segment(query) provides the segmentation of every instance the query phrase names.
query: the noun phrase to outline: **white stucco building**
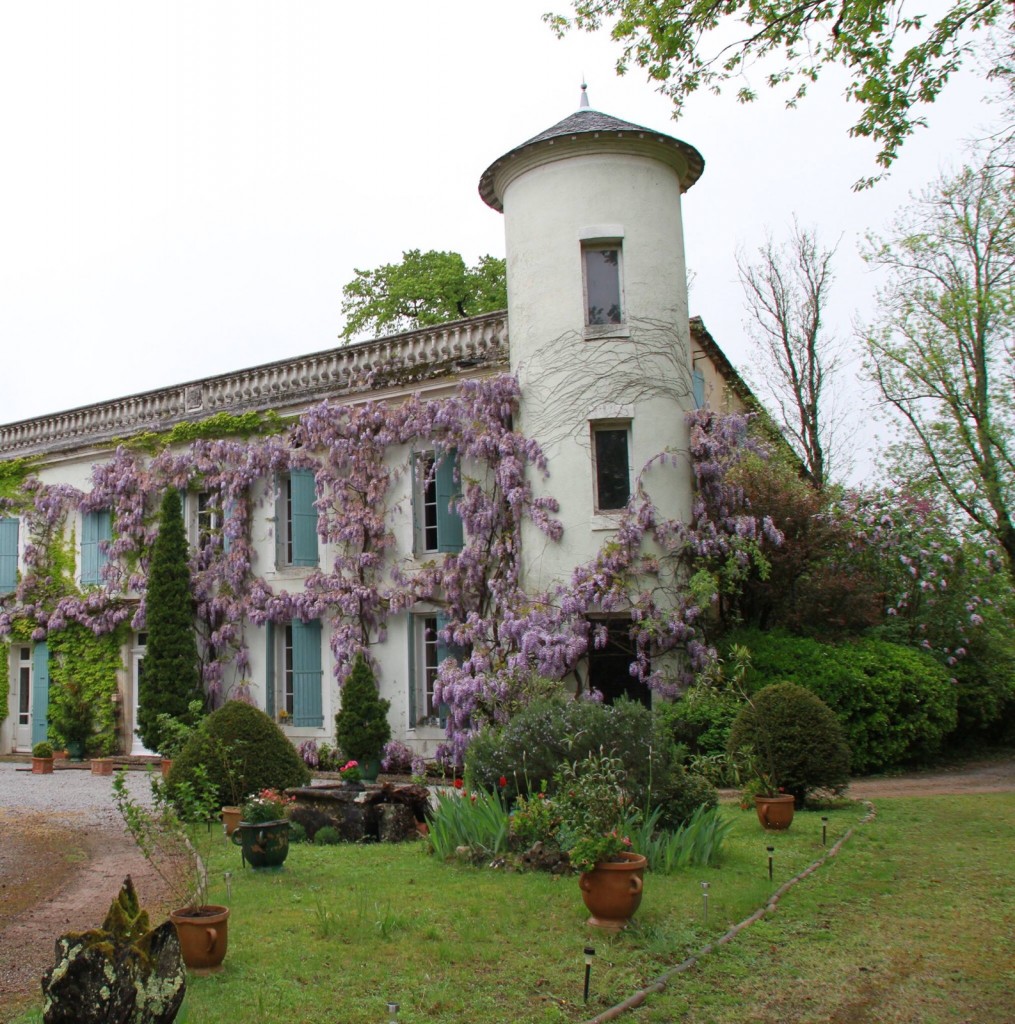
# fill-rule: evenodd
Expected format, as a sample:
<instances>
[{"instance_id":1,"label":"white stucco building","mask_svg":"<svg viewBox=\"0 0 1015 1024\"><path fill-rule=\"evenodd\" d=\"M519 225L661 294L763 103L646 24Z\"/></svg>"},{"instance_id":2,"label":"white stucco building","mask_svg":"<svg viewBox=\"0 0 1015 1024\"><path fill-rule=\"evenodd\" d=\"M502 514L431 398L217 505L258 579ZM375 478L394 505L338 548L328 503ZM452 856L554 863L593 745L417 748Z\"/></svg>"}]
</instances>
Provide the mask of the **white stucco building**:
<instances>
[{"instance_id":1,"label":"white stucco building","mask_svg":"<svg viewBox=\"0 0 1015 1024\"><path fill-rule=\"evenodd\" d=\"M207 424L210 416L258 413L291 423L323 401L357 406L370 401L396 407L412 395L424 401L451 396L462 383L509 372L517 377L521 395L512 428L540 443L550 474L529 473L534 495L557 498L562 537L553 542L529 520L521 525L520 583L534 593L566 581L575 565L590 560L614 531L640 468L662 449L686 447L685 413L699 405L740 406L751 397L700 322L688 318L681 198L703 172L702 156L684 142L585 107L491 163L480 181L480 197L504 215L509 310L343 347L0 427L0 459L50 488L70 487L57 528L74 561L72 586L78 602L99 587L129 609L140 596L109 559L131 560L111 549L124 514L103 506L95 470L113 460L116 442L154 433L183 454L181 424ZM226 563L243 540L250 589L301 600L320 567L333 565L336 543L318 522L329 493L313 468L313 452L302 452L303 460L248 479L249 512L235 524L227 485L212 471L173 467L197 564L208 538L215 535ZM292 741L331 739L340 698L332 636L343 615L332 607L326 615L261 620L244 614L235 624L245 656L222 663L219 697L241 686L258 705L280 718ZM422 439L389 444L382 461L390 478L383 509L390 537L377 577L387 587L392 566L410 573L463 547L462 523L449 503L456 490L451 463ZM392 736L427 754L444 738L432 692L437 665L447 651L436 635L442 616L441 602L419 601L384 612L384 627L369 638L382 695L391 701ZM61 624L50 619L46 629L13 628L6 637L7 716L0 729L0 752L24 751L46 735L51 632ZM26 599L19 591L39 542L40 516L27 508L25 492L8 489L0 516L0 607L15 620ZM115 681L116 728L121 752L143 750L134 731L145 636L122 624L121 666ZM607 695L632 689L618 650L610 645L583 668ZM654 499L680 515L690 509L691 477L652 482ZM135 443L138 465L155 456ZM205 489L204 478L215 478L219 491Z\"/></svg>"}]
</instances>

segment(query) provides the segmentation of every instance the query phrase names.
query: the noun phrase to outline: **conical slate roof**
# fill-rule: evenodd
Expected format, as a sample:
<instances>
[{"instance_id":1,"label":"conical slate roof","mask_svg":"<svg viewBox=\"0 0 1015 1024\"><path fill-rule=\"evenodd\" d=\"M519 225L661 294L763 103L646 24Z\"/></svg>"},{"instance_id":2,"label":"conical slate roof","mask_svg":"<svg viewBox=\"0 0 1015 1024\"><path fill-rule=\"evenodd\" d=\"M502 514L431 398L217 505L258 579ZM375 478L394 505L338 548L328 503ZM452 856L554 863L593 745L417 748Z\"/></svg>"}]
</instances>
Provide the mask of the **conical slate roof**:
<instances>
[{"instance_id":1,"label":"conical slate roof","mask_svg":"<svg viewBox=\"0 0 1015 1024\"><path fill-rule=\"evenodd\" d=\"M501 197L495 192L495 179L498 172L521 155L557 145L560 139L602 138L610 140L639 139L660 147L660 158L680 168L681 190L686 191L695 183L703 171L704 161L699 152L687 143L649 128L631 123L590 108L583 107L549 128L519 145L491 164L482 175L478 189L483 200L494 209L503 212ZM565 147L556 156L559 160L569 155Z\"/></svg>"}]
</instances>

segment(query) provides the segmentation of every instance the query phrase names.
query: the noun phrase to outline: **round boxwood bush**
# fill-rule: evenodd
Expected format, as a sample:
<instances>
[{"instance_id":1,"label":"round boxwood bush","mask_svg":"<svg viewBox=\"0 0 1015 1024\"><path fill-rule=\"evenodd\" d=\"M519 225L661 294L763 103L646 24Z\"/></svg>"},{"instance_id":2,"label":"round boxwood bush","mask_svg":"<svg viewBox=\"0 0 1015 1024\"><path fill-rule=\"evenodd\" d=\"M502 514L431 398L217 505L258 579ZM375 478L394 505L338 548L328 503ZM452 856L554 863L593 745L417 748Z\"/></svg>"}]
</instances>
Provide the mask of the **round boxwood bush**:
<instances>
[{"instance_id":1,"label":"round boxwood bush","mask_svg":"<svg viewBox=\"0 0 1015 1024\"><path fill-rule=\"evenodd\" d=\"M895 765L923 762L933 758L956 723L957 696L948 671L930 655L916 649L871 637L835 646L777 631L768 632L752 631L738 634L735 641L749 647L753 661L745 682L754 690L774 682L792 681L816 693L837 715L850 745L852 770L857 774L873 773Z\"/></svg>"},{"instance_id":2,"label":"round boxwood bush","mask_svg":"<svg viewBox=\"0 0 1015 1024\"><path fill-rule=\"evenodd\" d=\"M324 826L315 833L313 841L315 845L337 845L342 841L340 832L335 826Z\"/></svg>"},{"instance_id":3,"label":"round boxwood bush","mask_svg":"<svg viewBox=\"0 0 1015 1024\"><path fill-rule=\"evenodd\" d=\"M193 781L195 767L203 765L208 777L217 788L219 801L224 805L240 804L249 795L265 788L285 789L310 784L310 771L276 723L262 711L244 702L230 701L204 719L173 762L168 781L170 788L183 781Z\"/></svg>"},{"instance_id":4,"label":"round boxwood bush","mask_svg":"<svg viewBox=\"0 0 1015 1024\"><path fill-rule=\"evenodd\" d=\"M751 751L761 769L772 774L776 785L795 796L799 805L809 792L817 789L842 790L849 782L850 752L837 717L825 703L812 692L793 683L777 683L762 689L741 709L730 730L728 749L731 755L745 749Z\"/></svg>"}]
</instances>

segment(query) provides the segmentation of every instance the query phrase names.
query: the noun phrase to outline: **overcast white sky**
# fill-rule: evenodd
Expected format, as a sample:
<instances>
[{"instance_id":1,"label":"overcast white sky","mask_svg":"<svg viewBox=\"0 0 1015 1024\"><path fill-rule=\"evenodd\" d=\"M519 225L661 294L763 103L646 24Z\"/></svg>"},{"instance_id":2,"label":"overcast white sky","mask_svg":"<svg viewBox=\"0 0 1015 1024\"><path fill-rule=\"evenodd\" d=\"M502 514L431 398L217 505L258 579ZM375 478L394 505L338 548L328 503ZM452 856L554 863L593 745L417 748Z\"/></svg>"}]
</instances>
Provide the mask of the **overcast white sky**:
<instances>
[{"instance_id":1,"label":"overcast white sky","mask_svg":"<svg viewBox=\"0 0 1015 1024\"><path fill-rule=\"evenodd\" d=\"M594 108L677 136L698 148L706 160L705 174L684 199L687 254L695 276L690 304L739 368L751 362L733 253L760 245L768 228L783 234L793 214L832 242L842 235L835 316L846 335L855 309L866 313L873 285L855 253L867 228L881 229L910 192L961 159L961 142L990 117L972 75L932 110L930 127L907 145L892 178L869 193L852 194L851 182L871 172L873 147L845 136L855 114L830 78L794 113L772 97L744 108L729 98L696 97L679 123L637 69L619 79L612 68L619 49L603 34L556 41L539 17L554 0L396 0L374 5L324 0L39 0L0 6L0 422L8 422L332 346L341 327L341 287L360 269L395 260L408 248L459 250L470 262L483 253L503 255L503 220L478 199L478 176L496 157L575 110L584 75Z\"/></svg>"}]
</instances>

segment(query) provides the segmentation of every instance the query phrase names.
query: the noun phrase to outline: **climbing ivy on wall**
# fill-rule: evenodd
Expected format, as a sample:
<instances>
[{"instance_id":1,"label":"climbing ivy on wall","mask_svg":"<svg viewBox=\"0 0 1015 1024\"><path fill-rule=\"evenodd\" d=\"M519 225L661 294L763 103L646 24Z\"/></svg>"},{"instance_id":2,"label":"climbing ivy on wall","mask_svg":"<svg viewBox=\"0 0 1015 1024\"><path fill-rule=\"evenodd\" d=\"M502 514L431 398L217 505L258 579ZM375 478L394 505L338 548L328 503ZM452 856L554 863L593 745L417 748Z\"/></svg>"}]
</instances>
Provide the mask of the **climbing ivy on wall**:
<instances>
[{"instance_id":1,"label":"climbing ivy on wall","mask_svg":"<svg viewBox=\"0 0 1015 1024\"><path fill-rule=\"evenodd\" d=\"M702 412L690 415L690 451L663 453L645 468L616 532L590 563L578 567L567 584L545 593L528 593L520 577L520 537L526 519L552 543L562 539L555 498L535 496L531 480L549 471L540 445L512 429L521 396L514 376L461 382L453 394L437 399L411 398L399 404L322 402L306 411L288 431L236 437L199 436L149 452L123 444L94 468L88 492L25 478L21 498L31 540L25 552L26 571L13 598L0 599L0 636L31 622L33 639L44 639L77 624L100 637L145 627L147 579L159 497L168 489L204 491L220 526L190 556L192 590L202 642L204 687L216 699L248 678L246 626L298 620L326 623L337 678L343 681L358 654L366 656L386 637L388 619L420 602L440 608L447 623L440 640L459 654L441 662L436 698L449 706L448 738L451 754L459 757L472 731L507 717L525 699L533 672L559 680L574 672L591 645L605 644L605 628L590 625L589 612L630 614L635 673L650 686L665 689L714 658L704 627L710 602L729 576L763 562L763 546L780 541L771 524L755 518L727 477L745 444L745 419ZM297 469L314 471L319 532L331 560L313 569L294 592L273 586L256 566L250 526L256 505L274 502L274 480ZM413 451L457 451L461 493L455 500L464 528L464 548L419 563L397 551L395 527L410 514L397 500L414 468ZM77 592L59 552L72 513L110 509L114 527L100 586ZM654 505L650 494L653 475L687 470L690 462L698 486L693 516L689 523L674 520Z\"/></svg>"}]
</instances>

